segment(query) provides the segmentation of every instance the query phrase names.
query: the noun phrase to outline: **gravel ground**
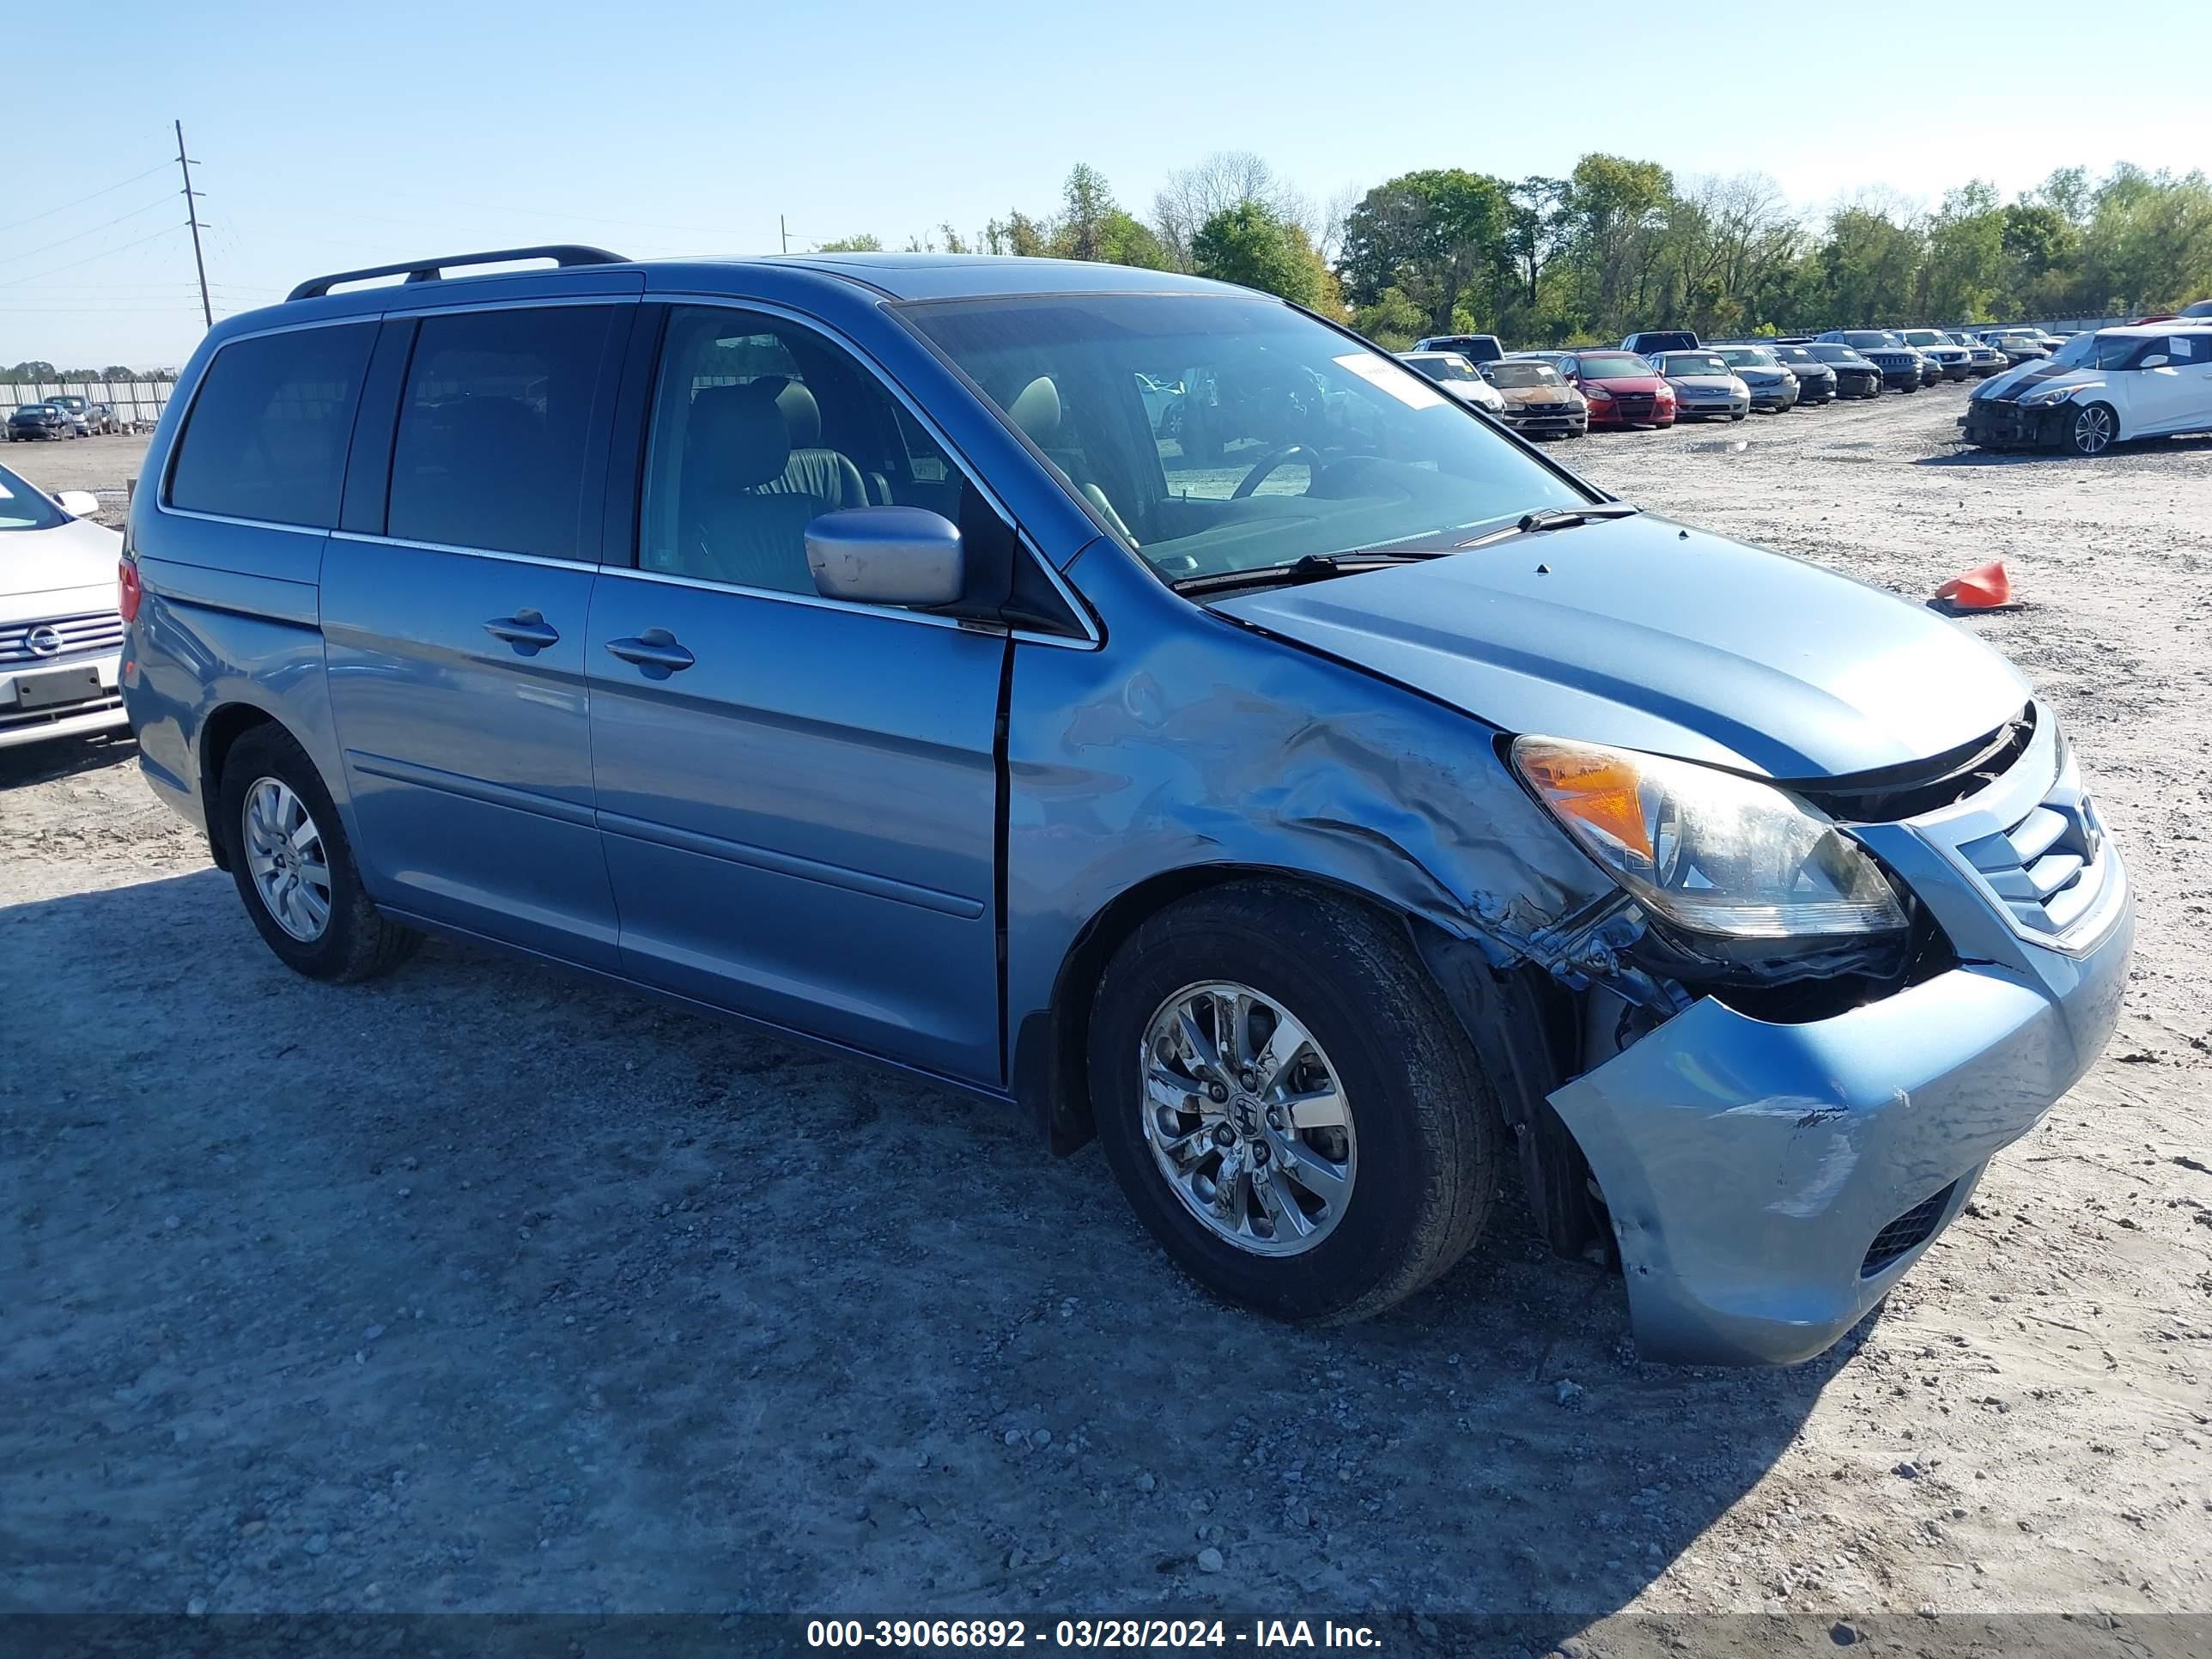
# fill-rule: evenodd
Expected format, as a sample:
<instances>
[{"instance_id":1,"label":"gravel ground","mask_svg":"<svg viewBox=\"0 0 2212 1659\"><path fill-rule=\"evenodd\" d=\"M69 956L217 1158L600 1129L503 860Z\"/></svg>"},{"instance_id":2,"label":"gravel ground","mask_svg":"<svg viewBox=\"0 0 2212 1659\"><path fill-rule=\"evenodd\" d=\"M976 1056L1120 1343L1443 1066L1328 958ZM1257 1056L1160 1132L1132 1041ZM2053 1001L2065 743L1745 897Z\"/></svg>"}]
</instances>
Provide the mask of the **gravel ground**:
<instances>
[{"instance_id":1,"label":"gravel ground","mask_svg":"<svg viewBox=\"0 0 2212 1659\"><path fill-rule=\"evenodd\" d=\"M228 881L140 783L127 741L0 755L0 939L9 1031L0 1109L0 1607L58 1610L776 1610L1051 1615L1090 1610L1516 1614L1522 1648L1715 1612L1966 1617L2006 1611L2211 1612L2212 1011L2201 941L2212 922L2212 442L2163 443L2091 462L1953 453L1960 389L1565 446L1565 458L1634 501L1924 597L1948 574L2003 556L2025 603L1976 623L2063 711L2137 878L2141 925L2131 1000L2105 1060L1988 1176L1974 1204L1875 1318L1824 1358L1787 1372L1698 1372L1637 1363L1617 1280L1536 1249L1514 1207L1443 1285L1382 1319L1345 1332L1295 1332L1214 1306L1176 1278L1127 1215L1096 1148L1053 1161L1001 1111L528 966L440 942L390 980L335 991L290 976L252 933ZM8 453L42 483L120 489L143 441L112 439Z\"/></svg>"}]
</instances>

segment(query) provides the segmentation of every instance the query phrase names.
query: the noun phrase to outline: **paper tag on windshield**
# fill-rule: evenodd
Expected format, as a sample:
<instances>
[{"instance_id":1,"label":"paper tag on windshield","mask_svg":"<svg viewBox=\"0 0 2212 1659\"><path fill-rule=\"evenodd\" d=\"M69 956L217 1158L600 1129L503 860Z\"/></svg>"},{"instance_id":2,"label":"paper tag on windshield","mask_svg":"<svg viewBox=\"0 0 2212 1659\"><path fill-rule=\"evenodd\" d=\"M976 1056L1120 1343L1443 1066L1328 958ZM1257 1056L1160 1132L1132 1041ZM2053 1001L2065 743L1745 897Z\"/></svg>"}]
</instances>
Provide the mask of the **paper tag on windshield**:
<instances>
[{"instance_id":1,"label":"paper tag on windshield","mask_svg":"<svg viewBox=\"0 0 2212 1659\"><path fill-rule=\"evenodd\" d=\"M1364 352L1344 355L1333 360L1337 365L1358 376L1411 408L1420 409L1444 404L1446 397L1413 371Z\"/></svg>"}]
</instances>

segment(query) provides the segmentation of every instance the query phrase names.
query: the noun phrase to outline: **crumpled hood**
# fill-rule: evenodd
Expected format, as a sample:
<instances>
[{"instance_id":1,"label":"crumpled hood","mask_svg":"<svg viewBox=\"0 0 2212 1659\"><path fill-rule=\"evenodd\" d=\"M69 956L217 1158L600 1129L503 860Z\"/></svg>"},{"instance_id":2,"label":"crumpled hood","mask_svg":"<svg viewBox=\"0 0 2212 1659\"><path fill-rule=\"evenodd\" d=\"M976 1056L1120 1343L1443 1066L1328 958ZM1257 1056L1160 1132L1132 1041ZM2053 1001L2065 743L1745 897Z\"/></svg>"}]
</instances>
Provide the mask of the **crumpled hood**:
<instances>
[{"instance_id":1,"label":"crumpled hood","mask_svg":"<svg viewBox=\"0 0 2212 1659\"><path fill-rule=\"evenodd\" d=\"M1253 591L1215 602L1216 611L1395 680L1516 734L1532 732L1600 742L1788 779L1839 776L1927 759L1993 730L2027 704L2030 690L2008 661L1958 624L1856 580L1647 514L1524 537L1452 556L1291 587Z\"/></svg>"}]
</instances>

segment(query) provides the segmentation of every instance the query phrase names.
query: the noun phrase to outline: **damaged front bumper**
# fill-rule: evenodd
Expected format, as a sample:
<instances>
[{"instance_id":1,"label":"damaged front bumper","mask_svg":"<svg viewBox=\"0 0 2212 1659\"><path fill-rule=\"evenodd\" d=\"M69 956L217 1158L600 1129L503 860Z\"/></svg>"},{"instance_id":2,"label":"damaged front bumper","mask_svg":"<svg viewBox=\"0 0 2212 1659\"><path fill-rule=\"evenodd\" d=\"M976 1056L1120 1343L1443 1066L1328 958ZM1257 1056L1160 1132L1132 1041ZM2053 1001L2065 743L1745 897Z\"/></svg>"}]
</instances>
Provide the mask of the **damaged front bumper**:
<instances>
[{"instance_id":1,"label":"damaged front bumper","mask_svg":"<svg viewBox=\"0 0 2212 1659\"><path fill-rule=\"evenodd\" d=\"M2133 933L2128 878L2048 720L2021 765L1979 797L1910 823L1858 831L1945 925L1960 964L1889 996L1826 1019L1771 1024L1706 997L1548 1097L1591 1165L1619 1242L1638 1349L1646 1358L1682 1363L1795 1363L1822 1352L1864 1316L1964 1206L1990 1156L2028 1131L2094 1060L2118 1020ZM2064 890L2038 899L2036 883L2066 872L2076 843L2088 854ZM2077 826L2076 842L2050 840L2059 817Z\"/></svg>"}]
</instances>

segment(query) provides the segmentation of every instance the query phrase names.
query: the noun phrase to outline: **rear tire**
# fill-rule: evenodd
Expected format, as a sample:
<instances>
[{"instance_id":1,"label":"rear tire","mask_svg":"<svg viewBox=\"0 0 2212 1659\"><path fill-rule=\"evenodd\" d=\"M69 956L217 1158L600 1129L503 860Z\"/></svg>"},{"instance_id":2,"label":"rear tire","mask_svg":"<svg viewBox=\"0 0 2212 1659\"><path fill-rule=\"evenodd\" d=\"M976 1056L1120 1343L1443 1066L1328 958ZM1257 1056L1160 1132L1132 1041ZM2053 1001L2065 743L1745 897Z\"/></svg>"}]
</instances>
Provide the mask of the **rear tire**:
<instances>
[{"instance_id":1,"label":"rear tire","mask_svg":"<svg viewBox=\"0 0 2212 1659\"><path fill-rule=\"evenodd\" d=\"M1455 1264L1480 1233L1498 1177L1502 1117L1464 1030L1396 926L1361 905L1331 894L1254 880L1209 890L1151 917L1115 953L1094 997L1088 1055L1091 1096L1105 1155L1138 1218L1193 1279L1219 1297L1292 1322L1345 1322L1376 1313L1419 1290ZM1283 1067L1281 1089L1268 1088L1270 1055L1293 1022L1311 1041L1283 1040L1305 1063ZM1337 1180L1285 1186L1277 1174L1321 1166ZM1302 1196L1316 1205L1300 1224L1280 1206ZM1213 1066L1215 1032L1225 1030L1235 1054Z\"/></svg>"},{"instance_id":2,"label":"rear tire","mask_svg":"<svg viewBox=\"0 0 2212 1659\"><path fill-rule=\"evenodd\" d=\"M282 727L264 724L241 736L227 756L219 788L218 833L224 835L228 862L249 916L271 950L289 966L307 977L330 981L363 980L388 972L411 954L419 942L417 933L380 915L365 892L334 802L304 749ZM277 869L259 848L279 844ZM268 810L289 798L279 813Z\"/></svg>"}]
</instances>

